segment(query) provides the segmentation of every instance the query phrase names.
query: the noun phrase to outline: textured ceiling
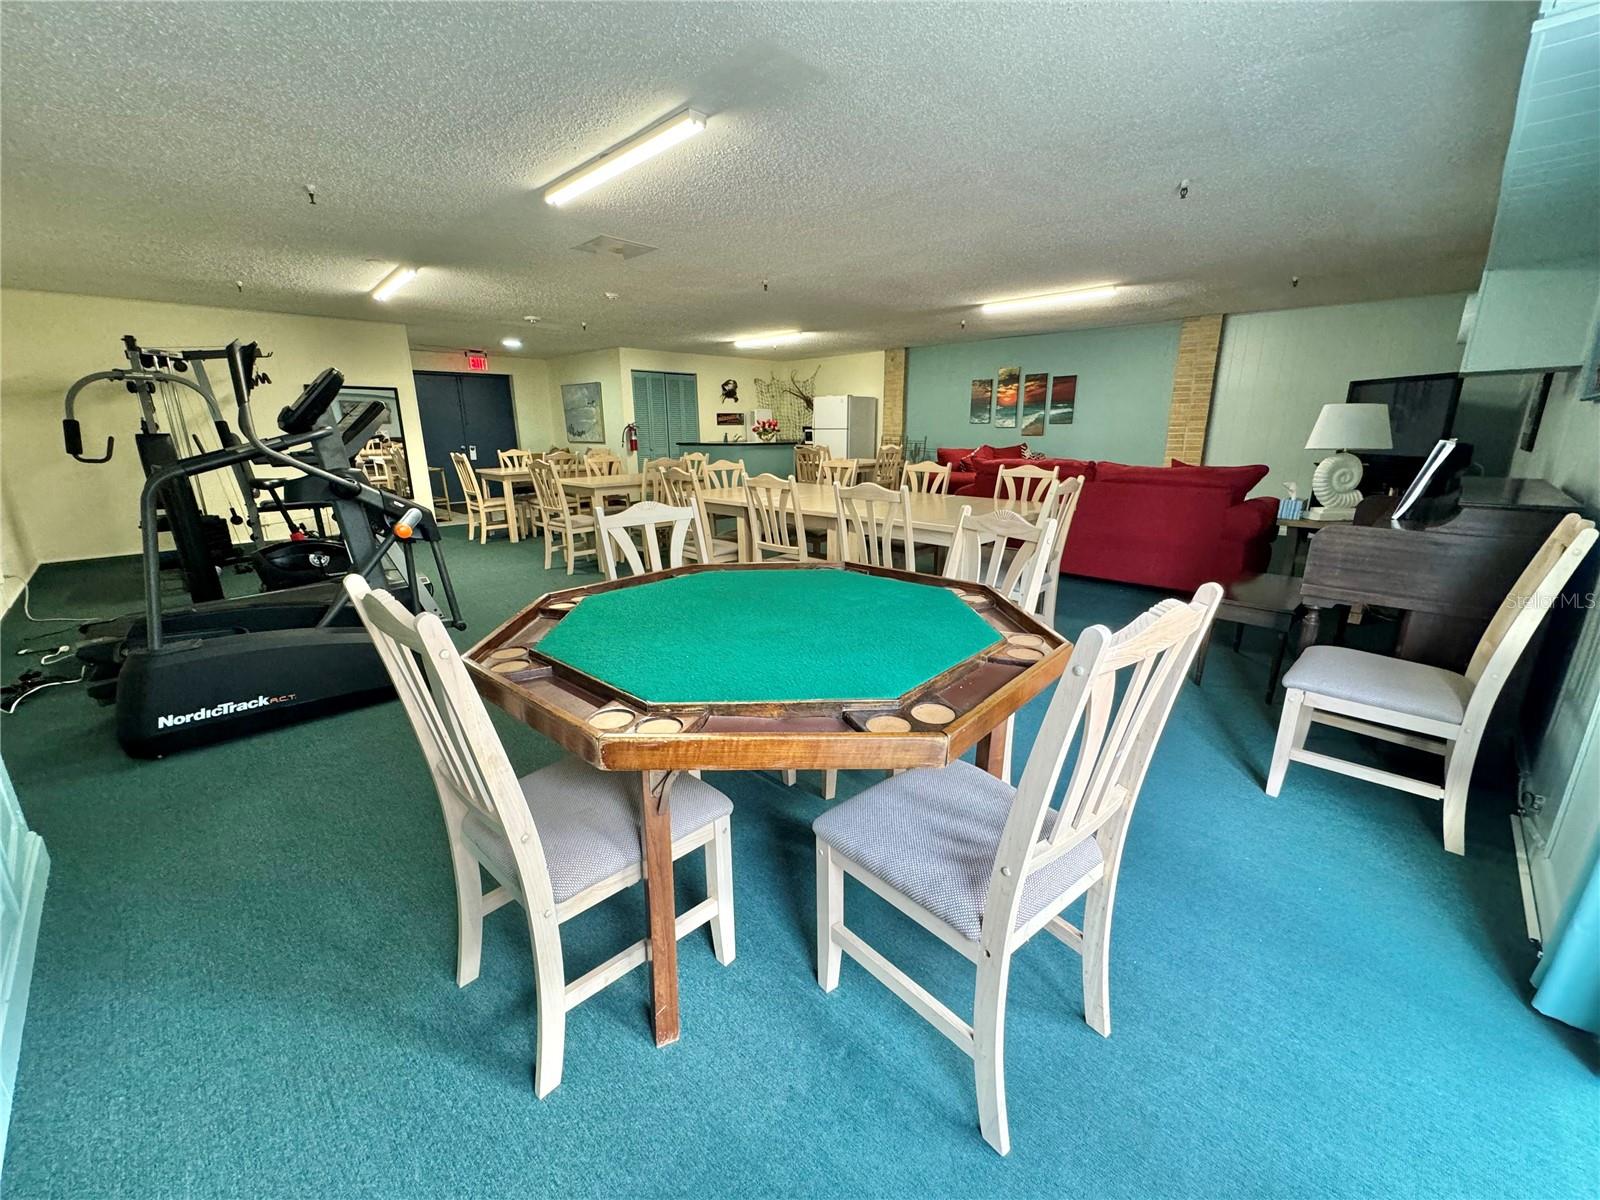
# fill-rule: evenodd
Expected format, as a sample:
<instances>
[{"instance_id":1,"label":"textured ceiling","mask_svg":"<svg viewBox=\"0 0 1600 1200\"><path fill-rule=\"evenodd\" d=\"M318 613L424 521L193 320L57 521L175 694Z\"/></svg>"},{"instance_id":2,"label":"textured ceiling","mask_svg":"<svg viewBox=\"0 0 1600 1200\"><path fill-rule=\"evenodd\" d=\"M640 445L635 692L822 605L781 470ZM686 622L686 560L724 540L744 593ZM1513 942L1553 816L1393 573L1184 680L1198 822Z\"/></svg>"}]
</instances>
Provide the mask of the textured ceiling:
<instances>
[{"instance_id":1,"label":"textured ceiling","mask_svg":"<svg viewBox=\"0 0 1600 1200\"><path fill-rule=\"evenodd\" d=\"M709 351L740 333L796 327L819 332L804 354L1473 288L1483 263L1533 4L772 4L5 4L0 17L0 275L5 285L405 322L415 346L462 347L521 333L531 356L616 346ZM558 212L541 201L538 188L656 119L690 102L712 116L706 133ZM1108 282L1132 285L1111 304L994 319L971 311L978 300ZM366 295L398 260L422 264L426 273L387 307ZM625 263L571 249L600 234L660 247Z\"/></svg>"}]
</instances>

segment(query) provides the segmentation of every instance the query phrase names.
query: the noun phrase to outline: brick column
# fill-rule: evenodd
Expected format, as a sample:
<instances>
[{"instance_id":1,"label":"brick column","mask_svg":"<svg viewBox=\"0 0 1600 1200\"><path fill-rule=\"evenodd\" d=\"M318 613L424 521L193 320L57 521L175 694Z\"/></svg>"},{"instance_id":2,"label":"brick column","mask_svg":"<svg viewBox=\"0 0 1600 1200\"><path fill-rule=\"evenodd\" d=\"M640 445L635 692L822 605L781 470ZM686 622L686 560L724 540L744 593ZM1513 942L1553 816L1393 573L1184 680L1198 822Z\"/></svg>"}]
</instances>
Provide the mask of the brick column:
<instances>
[{"instance_id":1,"label":"brick column","mask_svg":"<svg viewBox=\"0 0 1600 1200\"><path fill-rule=\"evenodd\" d=\"M1165 454L1167 460L1175 458L1191 464L1199 464L1203 457L1221 336L1223 318L1220 314L1184 319L1182 326L1169 410Z\"/></svg>"},{"instance_id":2,"label":"brick column","mask_svg":"<svg viewBox=\"0 0 1600 1200\"><path fill-rule=\"evenodd\" d=\"M905 431L905 373L907 352L904 347L885 350L883 409L883 427L880 440L898 443L903 443Z\"/></svg>"}]
</instances>

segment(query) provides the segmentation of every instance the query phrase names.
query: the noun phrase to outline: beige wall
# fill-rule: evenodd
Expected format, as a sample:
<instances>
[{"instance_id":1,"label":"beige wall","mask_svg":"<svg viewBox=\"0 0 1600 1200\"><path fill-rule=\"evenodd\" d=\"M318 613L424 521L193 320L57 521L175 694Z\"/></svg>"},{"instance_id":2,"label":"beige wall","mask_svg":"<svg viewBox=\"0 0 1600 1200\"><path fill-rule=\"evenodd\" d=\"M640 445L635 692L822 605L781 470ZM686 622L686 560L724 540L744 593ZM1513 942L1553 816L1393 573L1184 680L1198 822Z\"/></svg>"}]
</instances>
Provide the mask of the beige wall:
<instances>
[{"instance_id":1,"label":"beige wall","mask_svg":"<svg viewBox=\"0 0 1600 1200\"><path fill-rule=\"evenodd\" d=\"M30 549L19 561L50 562L136 553L139 547L137 508L143 477L133 443L138 413L128 393L115 384L94 385L79 395L79 413L87 445L102 445L108 433L118 439L113 461L99 465L80 464L64 453L61 433L62 401L69 385L85 374L124 366L119 338L128 332L149 345L180 348L221 346L234 339L255 340L274 355L262 365L274 382L257 389L252 407L258 430L265 435L275 430L275 415L323 367L336 366L351 384L396 388L406 432L421 445L410 354L404 326L152 302L6 289L0 295L0 498L5 501L6 543L18 529L17 546ZM428 495L422 452L409 455L418 496ZM224 405L229 407L225 374L212 380ZM8 549L6 571L12 571L13 554Z\"/></svg>"},{"instance_id":2,"label":"beige wall","mask_svg":"<svg viewBox=\"0 0 1600 1200\"><path fill-rule=\"evenodd\" d=\"M13 500L9 481L0 475L0 613L9 608L39 564L25 531L21 528L19 511Z\"/></svg>"},{"instance_id":3,"label":"beige wall","mask_svg":"<svg viewBox=\"0 0 1600 1200\"><path fill-rule=\"evenodd\" d=\"M621 376L628 422L632 420L632 372L637 370L695 374L697 387L699 438L716 441L727 430L718 431L714 415L719 411L747 411L761 405L753 382L769 375L774 365L770 360L712 355L685 354L624 348L621 352ZM739 404L723 406L721 402L721 384L731 377L738 383Z\"/></svg>"},{"instance_id":4,"label":"beige wall","mask_svg":"<svg viewBox=\"0 0 1600 1200\"><path fill-rule=\"evenodd\" d=\"M568 445L561 399L561 387L565 384L599 382L601 386L605 441L604 445L626 459L622 436L623 427L633 420L631 392L625 388L621 368L621 350L611 349L547 360L551 414L552 443Z\"/></svg>"},{"instance_id":5,"label":"beige wall","mask_svg":"<svg viewBox=\"0 0 1600 1200\"><path fill-rule=\"evenodd\" d=\"M491 355L489 373L508 377L513 398L519 447L543 451L555 441L565 441L553 420L549 363L540 359ZM421 371L464 372L464 355L460 352L448 352L413 350L411 356L413 370Z\"/></svg>"},{"instance_id":6,"label":"beige wall","mask_svg":"<svg viewBox=\"0 0 1600 1200\"><path fill-rule=\"evenodd\" d=\"M814 370L818 371L815 395L866 395L883 399L885 392L885 351L877 351L825 357L787 360L776 364L780 377L786 378L792 373L804 379Z\"/></svg>"},{"instance_id":7,"label":"beige wall","mask_svg":"<svg viewBox=\"0 0 1600 1200\"><path fill-rule=\"evenodd\" d=\"M715 413L726 410L721 401L721 384L727 377L737 380L740 399L739 409L746 410L760 406L754 382L775 372L783 379L792 371L803 378L820 367L817 384L819 394L848 394L883 395L885 355L883 351L788 361L624 348L551 359L546 363L551 442L566 443L560 392L561 384L599 381L601 385L607 447L625 456L621 430L634 420L632 393L633 370L684 373L696 375L700 437L715 440L718 436ZM510 361L492 360L494 366Z\"/></svg>"}]
</instances>

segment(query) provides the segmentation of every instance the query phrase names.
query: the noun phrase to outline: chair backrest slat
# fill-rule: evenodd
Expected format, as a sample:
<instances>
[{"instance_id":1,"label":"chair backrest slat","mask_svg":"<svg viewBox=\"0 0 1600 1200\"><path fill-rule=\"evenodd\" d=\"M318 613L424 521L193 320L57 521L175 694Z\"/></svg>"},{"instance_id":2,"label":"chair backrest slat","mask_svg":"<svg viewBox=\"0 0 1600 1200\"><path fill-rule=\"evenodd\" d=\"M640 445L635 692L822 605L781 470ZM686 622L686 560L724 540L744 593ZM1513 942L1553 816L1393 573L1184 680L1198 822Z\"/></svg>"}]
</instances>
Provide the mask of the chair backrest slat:
<instances>
[{"instance_id":1,"label":"chair backrest slat","mask_svg":"<svg viewBox=\"0 0 1600 1200\"><path fill-rule=\"evenodd\" d=\"M595 515L603 569L608 579L617 579L616 551L620 551L632 575L684 566L687 541L692 532L700 562L706 559L706 542L698 508L694 505L673 507L653 501L641 501L617 512L609 514L597 507ZM659 533L664 525L668 531L668 548L666 561L662 560ZM631 532L639 529L644 557L635 543Z\"/></svg>"},{"instance_id":2,"label":"chair backrest slat","mask_svg":"<svg viewBox=\"0 0 1600 1200\"><path fill-rule=\"evenodd\" d=\"M751 542L756 561L761 561L766 550L796 556L803 562L806 558L806 538L803 518L796 493L796 481L793 476L784 479L772 474L761 474L748 479L745 484L746 502Z\"/></svg>"},{"instance_id":3,"label":"chair backrest slat","mask_svg":"<svg viewBox=\"0 0 1600 1200\"><path fill-rule=\"evenodd\" d=\"M870 482L843 488L836 482L833 486L836 518L835 550L840 561L864 563L882 567L894 567L894 547L897 541L903 548L905 569L915 571L916 553L910 514L910 491L904 488L897 492Z\"/></svg>"},{"instance_id":4,"label":"chair backrest slat","mask_svg":"<svg viewBox=\"0 0 1600 1200\"><path fill-rule=\"evenodd\" d=\"M532 457L532 452L528 450L519 448L499 449L498 454L499 465L504 468L518 468L525 467Z\"/></svg>"},{"instance_id":5,"label":"chair backrest slat","mask_svg":"<svg viewBox=\"0 0 1600 1200\"><path fill-rule=\"evenodd\" d=\"M1015 924L1018 904L1030 873L1091 835L1100 841L1107 877L1115 878L1128 820L1178 692L1221 599L1222 587L1208 582L1188 601L1164 600L1115 634L1103 626L1092 626L1080 636L1029 754L992 868L983 921L983 945L1003 941ZM1045 840L1040 837L1066 757L1076 741L1079 753L1065 796ZM1118 694L1118 675L1129 676Z\"/></svg>"},{"instance_id":6,"label":"chair backrest slat","mask_svg":"<svg viewBox=\"0 0 1600 1200\"><path fill-rule=\"evenodd\" d=\"M1046 518L1055 520L1055 532L1053 544L1044 551L1053 563L1059 563L1075 513L1083 484L1081 476L1058 481L1041 508L1038 520L1041 525Z\"/></svg>"}]
</instances>

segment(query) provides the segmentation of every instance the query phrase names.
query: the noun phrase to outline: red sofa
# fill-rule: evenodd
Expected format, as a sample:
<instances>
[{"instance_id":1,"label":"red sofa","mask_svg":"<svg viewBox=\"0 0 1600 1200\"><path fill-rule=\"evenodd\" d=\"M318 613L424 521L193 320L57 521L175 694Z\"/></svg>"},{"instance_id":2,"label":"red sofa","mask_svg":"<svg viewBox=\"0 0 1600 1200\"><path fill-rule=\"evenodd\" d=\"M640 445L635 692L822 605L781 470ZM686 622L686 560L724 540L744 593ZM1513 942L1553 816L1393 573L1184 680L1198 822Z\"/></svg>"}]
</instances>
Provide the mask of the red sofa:
<instances>
[{"instance_id":1,"label":"red sofa","mask_svg":"<svg viewBox=\"0 0 1600 1200\"><path fill-rule=\"evenodd\" d=\"M1077 476L1085 481L1063 554L1062 570L1073 574L1189 592L1207 580L1226 582L1267 569L1276 528L1277 500L1270 498L1245 499L1249 491L1267 475L1267 466L1221 467L1190 466L1174 461L1168 468L1063 459L1033 459L1027 465L1055 469L1063 478ZM952 465L951 493L994 496L1001 466L1022 463L1020 449L983 447L974 450L939 448L938 461Z\"/></svg>"}]
</instances>

